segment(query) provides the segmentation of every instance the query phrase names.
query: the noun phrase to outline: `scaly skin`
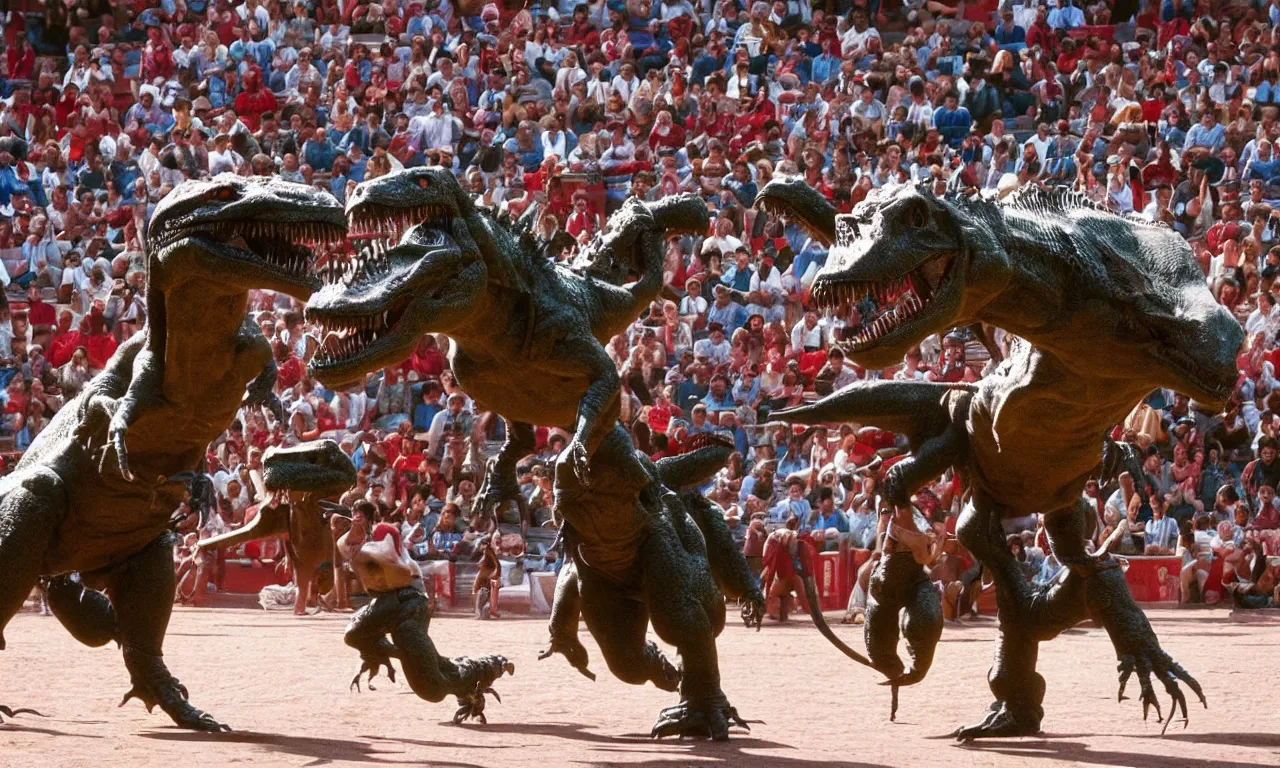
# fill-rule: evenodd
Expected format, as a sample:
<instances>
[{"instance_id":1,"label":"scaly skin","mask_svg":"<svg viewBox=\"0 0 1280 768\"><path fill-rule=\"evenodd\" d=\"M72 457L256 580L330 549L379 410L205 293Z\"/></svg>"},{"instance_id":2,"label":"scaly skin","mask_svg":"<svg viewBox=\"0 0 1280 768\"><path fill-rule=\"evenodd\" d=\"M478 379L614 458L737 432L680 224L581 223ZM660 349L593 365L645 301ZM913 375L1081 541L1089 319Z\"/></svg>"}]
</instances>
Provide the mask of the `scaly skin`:
<instances>
[{"instance_id":1,"label":"scaly skin","mask_svg":"<svg viewBox=\"0 0 1280 768\"><path fill-rule=\"evenodd\" d=\"M253 521L241 528L198 542L198 548L217 548L232 547L252 541L284 537L297 592L294 614L303 615L313 595L318 574L325 563L331 563L334 544L329 517L321 505L322 500L335 498L356 483L356 471L351 461L332 440L320 440L286 448L272 447L263 458L265 489L271 493L287 493L289 504L275 503L274 499L263 503Z\"/></svg>"},{"instance_id":2,"label":"scaly skin","mask_svg":"<svg viewBox=\"0 0 1280 768\"><path fill-rule=\"evenodd\" d=\"M922 188L909 187L861 202L852 215L836 217L834 246L812 289L818 305L842 314L864 297L874 305L844 344L848 356L873 369L897 363L912 344L953 327L982 323L1016 334L1010 358L975 386L944 391L936 385L913 382L859 382L816 403L780 412L777 417L798 422L857 421L908 433L914 455L890 469L887 492L891 503L905 506L911 493L951 464L961 468L973 491L957 527L958 538L995 574L1002 635L989 681L997 700L984 721L954 733L961 740L1039 732L1045 682L1034 670L1039 643L1092 616L1107 629L1120 660L1121 690L1136 670L1145 712L1157 702L1149 679L1154 671L1186 719L1182 680L1204 701L1199 685L1164 650L1128 591L1121 570L1105 555L1090 557L1083 547L1094 517L1079 498L1085 481L1099 466L1097 439L1156 386L1179 390L1204 403L1222 404L1236 380L1235 356L1244 336L1238 323L1212 297L1185 241L1167 228L1105 212L1078 195L1026 189L999 203L963 198L953 192L939 200ZM1027 585L1003 540L999 520L1042 512L1054 554L1070 569L1067 578L1045 589ZM756 204L804 220L827 204L818 195L793 184L766 185ZM886 585L901 590L903 574L885 574Z\"/></svg>"},{"instance_id":3,"label":"scaly skin","mask_svg":"<svg viewBox=\"0 0 1280 768\"><path fill-rule=\"evenodd\" d=\"M79 638L96 646L115 639L121 646L133 686L126 698L139 697L149 709L158 705L181 727L215 731L227 728L186 701L186 689L167 671L160 657L175 588L169 517L181 500L182 483L243 404L267 404L260 381L275 376L267 343L244 319L250 288L278 289L305 301L318 283L308 272L309 250L294 250L291 240L321 243L341 239L346 224L335 200L306 186L229 176L181 185L158 205L150 225L148 327L125 343L77 399L67 404L36 439L12 473L0 480L0 631L6 625L41 576L56 581L55 615ZM119 467L99 470L114 451ZM105 587L106 595L85 587ZM79 571L82 581L66 577Z\"/></svg>"},{"instance_id":4,"label":"scaly skin","mask_svg":"<svg viewBox=\"0 0 1280 768\"><path fill-rule=\"evenodd\" d=\"M660 291L664 241L669 230L706 230L706 205L685 196L649 205L631 199L584 252L577 271L552 265L538 255L536 244L478 211L447 170L414 169L359 185L347 204L353 235L376 240L359 262L316 294L308 308L309 316L331 329L360 328L356 342L333 336L311 370L330 387L356 381L365 371L396 362L410 354L423 332L446 333L452 340L452 368L464 389L482 405L507 419L508 440L485 481L501 501L513 497L515 461L533 450L531 423L569 428L575 437L556 464L556 503L572 565L563 569L553 613L551 652L562 651L574 666L588 675L586 655L572 630L581 616L599 642L611 670L623 681L681 690L683 704L663 714L654 735L682 734L726 738L731 724L739 722L720 689L714 639L723 625L723 596L707 563L707 546L696 516L690 517L680 496L664 488L617 423L619 380L601 344L627 327ZM756 601L758 590L739 552L736 560L717 556L719 576L728 591ZM680 649L684 678L644 636L650 618L658 635ZM398 235L411 224L396 247L383 251L377 241ZM636 281L622 287L600 278L618 282L634 272Z\"/></svg>"}]
</instances>

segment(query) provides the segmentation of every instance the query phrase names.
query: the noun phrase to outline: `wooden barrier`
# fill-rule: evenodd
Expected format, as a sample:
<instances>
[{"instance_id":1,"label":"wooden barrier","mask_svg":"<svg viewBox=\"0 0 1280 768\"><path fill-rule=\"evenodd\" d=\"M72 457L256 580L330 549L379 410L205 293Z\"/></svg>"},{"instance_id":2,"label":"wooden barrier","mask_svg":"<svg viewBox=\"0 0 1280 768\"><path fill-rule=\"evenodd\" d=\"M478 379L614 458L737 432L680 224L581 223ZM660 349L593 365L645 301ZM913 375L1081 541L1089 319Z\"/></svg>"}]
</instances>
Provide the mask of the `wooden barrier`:
<instances>
[{"instance_id":1,"label":"wooden barrier","mask_svg":"<svg viewBox=\"0 0 1280 768\"><path fill-rule=\"evenodd\" d=\"M1125 578L1135 601L1141 604L1177 604L1181 597L1180 573L1181 567L1181 559L1173 556L1132 556L1123 558L1128 561L1128 567L1125 573Z\"/></svg>"}]
</instances>

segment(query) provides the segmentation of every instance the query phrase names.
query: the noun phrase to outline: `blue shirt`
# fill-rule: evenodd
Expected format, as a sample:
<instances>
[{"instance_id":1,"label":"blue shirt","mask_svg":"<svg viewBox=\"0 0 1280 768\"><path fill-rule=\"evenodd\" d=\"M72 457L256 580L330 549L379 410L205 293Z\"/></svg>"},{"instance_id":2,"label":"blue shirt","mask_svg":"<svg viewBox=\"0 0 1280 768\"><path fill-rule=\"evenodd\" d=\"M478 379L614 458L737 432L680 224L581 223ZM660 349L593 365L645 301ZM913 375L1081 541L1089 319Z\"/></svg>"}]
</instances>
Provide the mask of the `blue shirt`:
<instances>
[{"instance_id":1,"label":"blue shirt","mask_svg":"<svg viewBox=\"0 0 1280 768\"><path fill-rule=\"evenodd\" d=\"M1015 25L1009 30L1006 31L1004 24L999 24L992 35L997 44L1001 46L1019 43L1025 43L1026 35L1025 30L1020 26Z\"/></svg>"},{"instance_id":2,"label":"blue shirt","mask_svg":"<svg viewBox=\"0 0 1280 768\"><path fill-rule=\"evenodd\" d=\"M812 64L811 79L816 82L823 83L833 78L839 73L842 59L833 56L828 53L825 53L813 59Z\"/></svg>"},{"instance_id":3,"label":"blue shirt","mask_svg":"<svg viewBox=\"0 0 1280 768\"><path fill-rule=\"evenodd\" d=\"M726 336L731 336L733 332L745 324L747 317L745 308L735 302L731 302L726 306L722 308L713 303L708 310L708 323L719 323L723 326Z\"/></svg>"},{"instance_id":4,"label":"blue shirt","mask_svg":"<svg viewBox=\"0 0 1280 768\"><path fill-rule=\"evenodd\" d=\"M435 415L443 409L437 404L418 403L414 408L413 413L413 425L415 430L419 432L424 432L430 429L431 423Z\"/></svg>"},{"instance_id":5,"label":"blue shirt","mask_svg":"<svg viewBox=\"0 0 1280 768\"><path fill-rule=\"evenodd\" d=\"M944 140L954 149L958 149L969 132L972 125L972 119L968 110L963 107L958 107L953 111L947 110L945 106L936 108L933 117L934 124Z\"/></svg>"},{"instance_id":6,"label":"blue shirt","mask_svg":"<svg viewBox=\"0 0 1280 768\"><path fill-rule=\"evenodd\" d=\"M726 390L722 397L717 399L713 392L709 391L701 402L706 405L709 411L719 411L734 410L736 406L730 391Z\"/></svg>"},{"instance_id":7,"label":"blue shirt","mask_svg":"<svg viewBox=\"0 0 1280 768\"><path fill-rule=\"evenodd\" d=\"M304 144L303 151L306 162L316 171L329 171L337 154L337 150L326 135L323 140L311 139Z\"/></svg>"},{"instance_id":8,"label":"blue shirt","mask_svg":"<svg viewBox=\"0 0 1280 768\"><path fill-rule=\"evenodd\" d=\"M1218 122L1211 128L1206 129L1201 123L1197 123L1188 131L1183 148L1184 152L1194 147L1205 147L1215 152L1221 149L1225 136L1225 127Z\"/></svg>"},{"instance_id":9,"label":"blue shirt","mask_svg":"<svg viewBox=\"0 0 1280 768\"><path fill-rule=\"evenodd\" d=\"M807 520L811 507L807 499L802 498L794 501L788 498L769 509L769 523L784 523L789 517L794 516L798 517L802 524Z\"/></svg>"},{"instance_id":10,"label":"blue shirt","mask_svg":"<svg viewBox=\"0 0 1280 768\"><path fill-rule=\"evenodd\" d=\"M750 290L751 277L755 271L749 266L742 270L738 270L736 262L728 267L722 276L721 282L733 288L738 291L745 292Z\"/></svg>"},{"instance_id":11,"label":"blue shirt","mask_svg":"<svg viewBox=\"0 0 1280 768\"><path fill-rule=\"evenodd\" d=\"M838 509L834 508L829 516L824 516L820 512L812 528L816 530L824 530L830 528L834 528L840 532L849 532L849 522L845 515Z\"/></svg>"}]
</instances>

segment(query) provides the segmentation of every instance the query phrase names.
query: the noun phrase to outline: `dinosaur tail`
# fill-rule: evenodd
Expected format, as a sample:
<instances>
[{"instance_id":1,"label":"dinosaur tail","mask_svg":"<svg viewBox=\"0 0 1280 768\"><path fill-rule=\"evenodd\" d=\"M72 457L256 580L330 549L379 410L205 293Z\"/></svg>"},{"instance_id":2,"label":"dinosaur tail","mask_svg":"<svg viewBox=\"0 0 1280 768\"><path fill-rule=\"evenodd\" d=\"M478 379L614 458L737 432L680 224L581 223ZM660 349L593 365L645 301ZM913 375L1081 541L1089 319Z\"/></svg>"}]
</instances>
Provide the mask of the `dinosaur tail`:
<instances>
[{"instance_id":1,"label":"dinosaur tail","mask_svg":"<svg viewBox=\"0 0 1280 768\"><path fill-rule=\"evenodd\" d=\"M837 636L827 623L822 613L815 580L810 570L805 563L806 558L802 556L797 560L800 564L800 571L810 615L819 632L844 654L855 661L866 666L874 669L875 665L865 656L852 649Z\"/></svg>"}]
</instances>

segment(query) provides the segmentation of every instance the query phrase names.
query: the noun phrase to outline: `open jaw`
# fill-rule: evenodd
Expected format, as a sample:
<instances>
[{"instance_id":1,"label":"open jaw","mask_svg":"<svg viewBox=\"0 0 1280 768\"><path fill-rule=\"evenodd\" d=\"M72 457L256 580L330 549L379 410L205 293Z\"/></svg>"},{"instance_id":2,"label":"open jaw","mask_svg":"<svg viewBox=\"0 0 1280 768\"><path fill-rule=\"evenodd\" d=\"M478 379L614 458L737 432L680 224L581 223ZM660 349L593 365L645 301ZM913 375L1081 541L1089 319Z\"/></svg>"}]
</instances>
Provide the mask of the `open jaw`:
<instances>
[{"instance_id":1,"label":"open jaw","mask_svg":"<svg viewBox=\"0 0 1280 768\"><path fill-rule=\"evenodd\" d=\"M444 203L434 203L404 206L392 206L369 202L362 202L347 210L349 226L349 239L353 242L370 241L392 246L400 242L405 233L414 226L429 221L433 226L446 232L452 231L452 219L457 215L452 206Z\"/></svg>"},{"instance_id":2,"label":"open jaw","mask_svg":"<svg viewBox=\"0 0 1280 768\"><path fill-rule=\"evenodd\" d=\"M365 313L332 314L308 308L308 319L319 324L322 330L322 341L310 365L313 374L323 378L325 373L354 368L379 360L386 354L407 345L410 351L417 339L398 326L413 297L406 293L380 305L374 305Z\"/></svg>"},{"instance_id":3,"label":"open jaw","mask_svg":"<svg viewBox=\"0 0 1280 768\"><path fill-rule=\"evenodd\" d=\"M846 320L846 327L837 333L837 343L849 354L876 347L881 341L902 331L908 332L919 321L931 315L935 300L949 277L952 265L959 253L943 252L931 256L909 271L894 277L875 280L845 279L839 276L820 276L812 290L813 300L819 309L831 309L837 317Z\"/></svg>"},{"instance_id":4,"label":"open jaw","mask_svg":"<svg viewBox=\"0 0 1280 768\"><path fill-rule=\"evenodd\" d=\"M823 231L812 223L808 217L794 209L790 204L779 196L771 195L761 195L755 202L754 207L758 210L766 212L778 217L785 217L788 222L796 225L810 237L828 246L832 244L832 233Z\"/></svg>"},{"instance_id":5,"label":"open jaw","mask_svg":"<svg viewBox=\"0 0 1280 768\"><path fill-rule=\"evenodd\" d=\"M282 222L262 219L244 218L206 221L161 227L153 245L160 261L179 249L194 245L217 257L240 263L235 266L237 273L266 282L255 287L287 289L293 287L308 293L320 286L313 272L318 253L332 252L341 247L346 235L346 229L325 216L321 219ZM249 268L247 272L240 272L241 267Z\"/></svg>"}]
</instances>

